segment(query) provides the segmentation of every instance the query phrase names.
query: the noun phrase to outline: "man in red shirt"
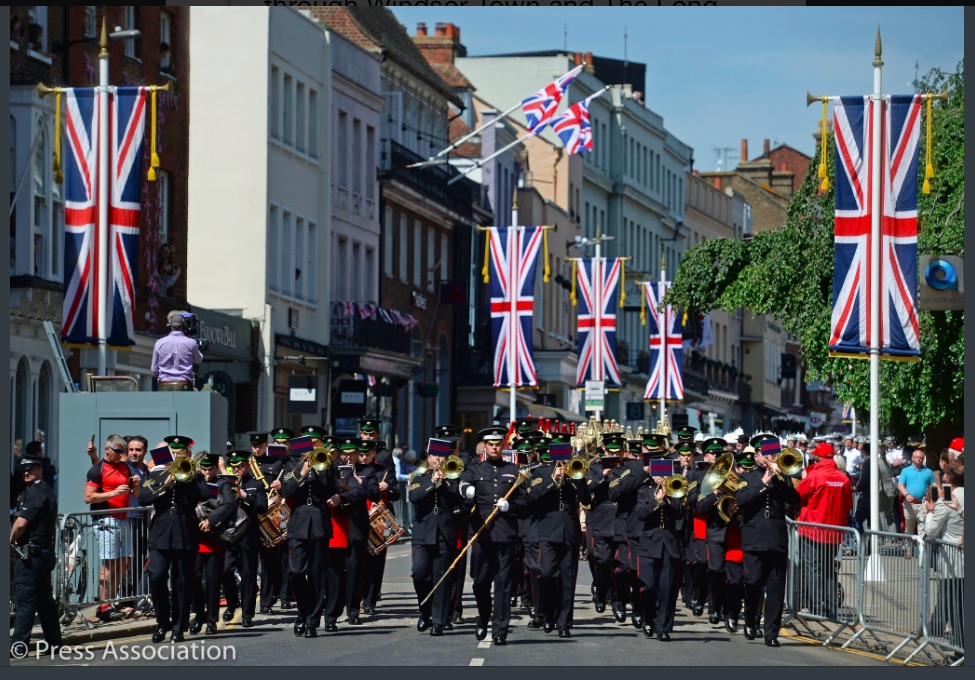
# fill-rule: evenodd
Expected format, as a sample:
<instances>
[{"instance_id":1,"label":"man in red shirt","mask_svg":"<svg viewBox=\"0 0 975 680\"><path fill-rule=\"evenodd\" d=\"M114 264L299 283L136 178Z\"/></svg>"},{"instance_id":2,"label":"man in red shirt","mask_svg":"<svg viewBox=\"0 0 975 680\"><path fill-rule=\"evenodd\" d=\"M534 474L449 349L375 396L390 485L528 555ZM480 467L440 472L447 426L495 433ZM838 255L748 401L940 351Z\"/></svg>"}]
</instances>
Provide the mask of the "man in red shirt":
<instances>
[{"instance_id":1,"label":"man in red shirt","mask_svg":"<svg viewBox=\"0 0 975 680\"><path fill-rule=\"evenodd\" d=\"M810 456L811 463L806 469L806 477L797 485L801 506L799 522L846 527L853 503L850 479L846 473L838 469L834 459L834 448L829 443L819 443ZM817 527L799 526L800 558L804 575L804 590L809 595L810 610L812 614L834 619L837 614L837 586L834 564L838 550L844 539L846 532Z\"/></svg>"},{"instance_id":2,"label":"man in red shirt","mask_svg":"<svg viewBox=\"0 0 975 680\"><path fill-rule=\"evenodd\" d=\"M126 512L95 516L99 525L98 536L101 564L99 580L99 597L102 602L97 614L101 621L120 620L123 615L114 605L113 600L120 599L118 588L125 574L129 572L133 546L131 523ZM135 504L130 502L133 493L138 493L139 477L132 474L127 461L127 444L124 438L116 433L106 438L104 457L93 465L87 473L85 492L85 502L89 504L92 511L127 508Z\"/></svg>"}]
</instances>

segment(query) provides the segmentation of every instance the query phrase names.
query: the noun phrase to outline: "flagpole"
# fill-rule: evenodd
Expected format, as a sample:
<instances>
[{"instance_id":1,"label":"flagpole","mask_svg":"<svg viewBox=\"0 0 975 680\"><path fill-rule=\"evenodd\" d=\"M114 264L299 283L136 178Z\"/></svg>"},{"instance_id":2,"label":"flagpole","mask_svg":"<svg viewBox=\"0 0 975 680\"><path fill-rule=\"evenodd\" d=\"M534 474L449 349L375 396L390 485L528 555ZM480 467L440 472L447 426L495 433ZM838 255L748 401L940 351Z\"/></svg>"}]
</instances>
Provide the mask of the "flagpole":
<instances>
[{"instance_id":1,"label":"flagpole","mask_svg":"<svg viewBox=\"0 0 975 680\"><path fill-rule=\"evenodd\" d=\"M447 183L448 187L494 158L498 156L527 139L533 136L532 132L527 134L517 139L488 156L475 162L473 165L460 172L460 174L450 179ZM419 166L422 164L414 164L414 166Z\"/></svg>"},{"instance_id":2,"label":"flagpole","mask_svg":"<svg viewBox=\"0 0 975 680\"><path fill-rule=\"evenodd\" d=\"M98 293L96 304L98 317L96 330L98 347L97 374L102 376L107 374L107 365L108 295L112 289L108 281L108 270L109 226L108 222L109 208L109 101L108 83L109 79L109 60L107 26L103 17L100 41L99 64L98 111L99 140L98 157L98 199L99 203L95 245L97 252L98 282L95 289Z\"/></svg>"},{"instance_id":3,"label":"flagpole","mask_svg":"<svg viewBox=\"0 0 975 680\"><path fill-rule=\"evenodd\" d=\"M658 324L661 336L660 359L661 363L660 402L660 419L658 423L658 429L661 434L666 434L664 425L666 416L667 367L669 358L668 339L669 329L666 308L662 301L666 293L666 279L665 258L661 254L661 263L658 299Z\"/></svg>"},{"instance_id":4,"label":"flagpole","mask_svg":"<svg viewBox=\"0 0 975 680\"><path fill-rule=\"evenodd\" d=\"M871 225L869 281L868 285L870 337L870 453L871 467L870 490L870 528L874 531L879 531L879 472L879 382L880 324L881 244L882 178L881 157L883 138L881 126L883 109L882 90L882 49L879 25L875 42L874 79L871 114ZM871 580L883 579L879 567L879 552L876 534L873 533L870 557L866 577Z\"/></svg>"},{"instance_id":5,"label":"flagpole","mask_svg":"<svg viewBox=\"0 0 975 680\"><path fill-rule=\"evenodd\" d=\"M599 267L601 250L601 236L598 228L595 243L595 257L593 261L592 272L593 298L592 302L593 308L591 312L594 316L594 334L591 339L593 349L592 369L593 380L602 381L602 361L601 352L602 348L601 325L602 301L603 288L602 283L602 274ZM597 422L601 422L601 410L596 410L595 414ZM603 383L602 399L605 400L605 383Z\"/></svg>"},{"instance_id":6,"label":"flagpole","mask_svg":"<svg viewBox=\"0 0 975 680\"><path fill-rule=\"evenodd\" d=\"M509 398L509 408L510 420L513 424L517 419L516 406L516 393L517 387L516 372L516 327L520 331L520 321L517 315L517 302L520 285L519 273L521 256L520 244L518 243L520 232L518 225L517 185L516 181L512 197L512 214L511 218L512 240L512 246L509 250L510 271L509 276L510 311L508 359L508 371L510 391Z\"/></svg>"}]
</instances>

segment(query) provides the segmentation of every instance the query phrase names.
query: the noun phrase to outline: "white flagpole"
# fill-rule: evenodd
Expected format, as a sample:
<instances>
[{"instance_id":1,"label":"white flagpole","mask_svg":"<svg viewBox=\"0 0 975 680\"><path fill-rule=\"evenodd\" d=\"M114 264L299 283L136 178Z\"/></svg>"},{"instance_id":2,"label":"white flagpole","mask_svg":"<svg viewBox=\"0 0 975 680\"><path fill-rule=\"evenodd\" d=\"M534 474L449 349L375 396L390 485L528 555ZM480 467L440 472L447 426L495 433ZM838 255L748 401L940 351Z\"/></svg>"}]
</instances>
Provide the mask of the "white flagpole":
<instances>
[{"instance_id":1,"label":"white flagpole","mask_svg":"<svg viewBox=\"0 0 975 680\"><path fill-rule=\"evenodd\" d=\"M594 308L590 311L594 316L595 321L593 335L591 339L593 349L592 368L593 380L603 381L602 370L601 318L603 289L602 282L603 276L600 268L601 236L598 230L595 241L595 256L592 263L592 283L593 295L592 304ZM597 422L602 422L601 410L596 410L595 414ZM605 382L602 397L605 401Z\"/></svg>"},{"instance_id":2,"label":"white flagpole","mask_svg":"<svg viewBox=\"0 0 975 680\"><path fill-rule=\"evenodd\" d=\"M99 286L97 300L92 302L97 305L98 320L97 329L98 359L97 364L98 375L107 375L108 296L111 290L111 285L108 279L109 262L108 258L109 238L109 118L109 60L107 29L103 18L99 57L98 118L99 133L98 164L98 198L99 204L95 246L98 250L97 268Z\"/></svg>"},{"instance_id":3,"label":"white flagpole","mask_svg":"<svg viewBox=\"0 0 975 680\"><path fill-rule=\"evenodd\" d=\"M533 133L528 133L488 156L475 162L472 166L461 171L460 174L450 179L446 185L450 186L487 162L498 156L527 139L533 136ZM421 164L414 164L418 166Z\"/></svg>"},{"instance_id":4,"label":"white flagpole","mask_svg":"<svg viewBox=\"0 0 975 680\"><path fill-rule=\"evenodd\" d=\"M516 359L517 342L516 338L520 330L520 322L517 316L517 295L519 287L520 261L520 250L519 237L521 232L518 225L517 189L515 187L512 200L511 237L509 252L509 278L510 312L508 369L510 390L509 401L510 420L513 422L517 420L516 401L516 392L517 388L516 373L517 364Z\"/></svg>"},{"instance_id":5,"label":"white flagpole","mask_svg":"<svg viewBox=\"0 0 975 680\"><path fill-rule=\"evenodd\" d=\"M658 286L658 324L661 335L660 360L661 364L660 385L660 419L658 425L661 434L665 434L664 425L666 414L667 368L669 356L668 345L669 341L668 337L669 331L668 325L669 321L665 305L661 303L666 293L666 277L665 260L662 254L661 259L660 280Z\"/></svg>"}]
</instances>

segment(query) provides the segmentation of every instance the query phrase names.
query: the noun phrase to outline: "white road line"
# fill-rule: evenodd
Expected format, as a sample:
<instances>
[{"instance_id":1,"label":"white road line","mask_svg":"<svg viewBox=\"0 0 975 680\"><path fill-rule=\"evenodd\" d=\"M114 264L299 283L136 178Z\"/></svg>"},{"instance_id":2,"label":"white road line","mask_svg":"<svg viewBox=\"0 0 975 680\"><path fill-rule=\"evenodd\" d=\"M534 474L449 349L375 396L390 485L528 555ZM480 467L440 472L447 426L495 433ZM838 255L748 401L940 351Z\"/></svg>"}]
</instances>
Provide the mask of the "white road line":
<instances>
[{"instance_id":1,"label":"white road line","mask_svg":"<svg viewBox=\"0 0 975 680\"><path fill-rule=\"evenodd\" d=\"M474 666L483 666L484 660L483 658L472 658L472 659L469 665L473 667Z\"/></svg>"},{"instance_id":2,"label":"white road line","mask_svg":"<svg viewBox=\"0 0 975 680\"><path fill-rule=\"evenodd\" d=\"M478 647L481 649L487 649L491 648L492 644L492 642L487 640L483 640L478 642Z\"/></svg>"}]
</instances>

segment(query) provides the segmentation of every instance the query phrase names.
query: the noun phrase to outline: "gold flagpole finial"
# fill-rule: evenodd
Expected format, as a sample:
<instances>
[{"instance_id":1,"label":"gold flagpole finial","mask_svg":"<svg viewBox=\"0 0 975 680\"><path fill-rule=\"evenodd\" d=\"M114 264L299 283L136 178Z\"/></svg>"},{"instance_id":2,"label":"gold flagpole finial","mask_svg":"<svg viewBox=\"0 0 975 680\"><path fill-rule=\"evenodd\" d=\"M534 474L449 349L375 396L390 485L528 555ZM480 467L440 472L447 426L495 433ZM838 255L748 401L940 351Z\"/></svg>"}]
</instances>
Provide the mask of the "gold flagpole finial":
<instances>
[{"instance_id":1,"label":"gold flagpole finial","mask_svg":"<svg viewBox=\"0 0 975 680\"><path fill-rule=\"evenodd\" d=\"M878 25L875 43L875 59L873 63L874 66L883 66L883 62L881 58L882 52L881 34L879 25Z\"/></svg>"},{"instance_id":2,"label":"gold flagpole finial","mask_svg":"<svg viewBox=\"0 0 975 680\"><path fill-rule=\"evenodd\" d=\"M99 58L108 58L109 55L108 50L108 43L107 20L103 15L103 17L100 40L100 45L101 49L99 53Z\"/></svg>"}]
</instances>

